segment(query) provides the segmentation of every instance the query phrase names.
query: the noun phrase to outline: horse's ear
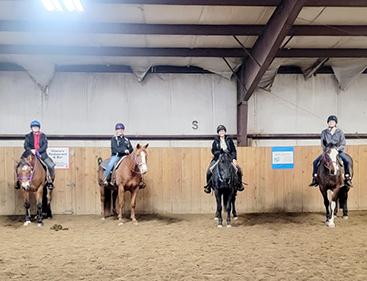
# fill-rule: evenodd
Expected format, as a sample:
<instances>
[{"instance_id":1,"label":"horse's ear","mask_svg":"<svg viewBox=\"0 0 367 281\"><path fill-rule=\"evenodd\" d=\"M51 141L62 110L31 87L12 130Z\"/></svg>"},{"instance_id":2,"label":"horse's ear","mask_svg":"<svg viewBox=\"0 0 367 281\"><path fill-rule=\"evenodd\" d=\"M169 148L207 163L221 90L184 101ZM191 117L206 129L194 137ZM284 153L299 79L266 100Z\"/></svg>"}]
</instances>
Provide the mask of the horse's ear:
<instances>
[{"instance_id":1,"label":"horse's ear","mask_svg":"<svg viewBox=\"0 0 367 281\"><path fill-rule=\"evenodd\" d=\"M139 143L136 145L136 149L141 149L141 145Z\"/></svg>"},{"instance_id":2,"label":"horse's ear","mask_svg":"<svg viewBox=\"0 0 367 281\"><path fill-rule=\"evenodd\" d=\"M146 149L148 148L149 144L148 142L143 148Z\"/></svg>"}]
</instances>

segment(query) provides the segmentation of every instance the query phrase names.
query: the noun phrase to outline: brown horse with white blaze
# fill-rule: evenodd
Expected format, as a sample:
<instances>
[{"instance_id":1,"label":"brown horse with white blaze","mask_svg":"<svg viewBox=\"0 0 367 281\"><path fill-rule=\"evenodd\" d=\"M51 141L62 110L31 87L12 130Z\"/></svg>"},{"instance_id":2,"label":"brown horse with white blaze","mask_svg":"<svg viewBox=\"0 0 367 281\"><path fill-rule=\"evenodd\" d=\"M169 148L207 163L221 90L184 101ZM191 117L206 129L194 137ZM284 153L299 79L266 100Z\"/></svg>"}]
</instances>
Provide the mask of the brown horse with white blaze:
<instances>
[{"instance_id":1,"label":"brown horse with white blaze","mask_svg":"<svg viewBox=\"0 0 367 281\"><path fill-rule=\"evenodd\" d=\"M16 167L16 179L18 182L21 189L22 195L24 202L25 212L26 210L24 226L28 226L31 222L30 201L30 193L36 193L37 215L37 221L39 227L43 225L43 207L43 202L45 189L47 189L47 204L46 208L48 216L52 217L50 204L51 204L52 195L52 191L45 187L47 182L46 177L46 171L37 157L29 151L25 151L22 156Z\"/></svg>"},{"instance_id":2,"label":"brown horse with white blaze","mask_svg":"<svg viewBox=\"0 0 367 281\"><path fill-rule=\"evenodd\" d=\"M125 192L129 191L131 194L131 203L130 201L131 212L130 219L136 224L137 222L135 210L136 206L136 200L138 192L142 182L142 175L146 174L148 170L147 163L147 153L148 143L144 146L137 144L135 150L130 154L124 157L117 168L113 172L112 176L113 182L109 186L105 187L103 183L104 178L103 173L104 169L101 164L103 162L99 158L98 182L100 187L101 199L101 207L103 219L109 215L110 207L107 203L106 196L114 195L111 204L114 205L114 211L117 213L119 221L119 225L122 225L122 217L125 198L124 199Z\"/></svg>"},{"instance_id":3,"label":"brown horse with white blaze","mask_svg":"<svg viewBox=\"0 0 367 281\"><path fill-rule=\"evenodd\" d=\"M336 148L330 145L323 154L321 160L318 170L318 176L319 188L324 200L324 203L326 211L326 225L329 227L335 227L334 219L336 215L337 209L337 202L339 197L342 193L344 185L343 173L343 169L338 158L338 152ZM347 191L343 191L346 195L343 200L343 212L344 216L347 216ZM353 163L351 159L351 177L352 175L353 167Z\"/></svg>"}]
</instances>

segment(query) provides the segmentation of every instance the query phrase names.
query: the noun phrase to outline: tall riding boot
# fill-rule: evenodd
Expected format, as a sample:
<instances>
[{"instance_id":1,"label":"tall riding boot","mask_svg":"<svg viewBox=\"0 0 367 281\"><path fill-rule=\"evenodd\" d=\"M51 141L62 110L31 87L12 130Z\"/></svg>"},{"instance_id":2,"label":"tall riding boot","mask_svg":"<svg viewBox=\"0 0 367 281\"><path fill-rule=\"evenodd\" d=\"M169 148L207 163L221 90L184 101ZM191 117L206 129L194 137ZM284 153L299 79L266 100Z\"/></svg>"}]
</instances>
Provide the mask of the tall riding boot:
<instances>
[{"instance_id":1,"label":"tall riding boot","mask_svg":"<svg viewBox=\"0 0 367 281\"><path fill-rule=\"evenodd\" d=\"M206 187L205 185L204 187L204 191L205 193L209 193L211 192L212 182L211 183L212 174L210 170L208 170L207 173L206 177L207 183Z\"/></svg>"},{"instance_id":2,"label":"tall riding boot","mask_svg":"<svg viewBox=\"0 0 367 281\"><path fill-rule=\"evenodd\" d=\"M345 177L344 182L347 187L350 187L354 186L352 184L351 177L349 171L345 171Z\"/></svg>"},{"instance_id":3,"label":"tall riding boot","mask_svg":"<svg viewBox=\"0 0 367 281\"><path fill-rule=\"evenodd\" d=\"M237 174L238 178L238 182L237 189L239 191L243 191L244 189L244 187L242 181L243 176L242 173L241 169L238 167L237 167L238 169Z\"/></svg>"}]
</instances>

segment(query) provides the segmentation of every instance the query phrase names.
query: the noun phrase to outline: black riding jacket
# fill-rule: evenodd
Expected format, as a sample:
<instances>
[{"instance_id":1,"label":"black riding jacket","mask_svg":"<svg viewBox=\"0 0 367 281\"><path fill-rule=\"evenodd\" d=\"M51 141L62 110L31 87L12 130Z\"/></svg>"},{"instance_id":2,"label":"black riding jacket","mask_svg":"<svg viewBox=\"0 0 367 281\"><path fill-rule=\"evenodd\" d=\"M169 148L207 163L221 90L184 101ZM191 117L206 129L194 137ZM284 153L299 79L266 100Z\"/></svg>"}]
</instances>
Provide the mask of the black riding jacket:
<instances>
[{"instance_id":1,"label":"black riding jacket","mask_svg":"<svg viewBox=\"0 0 367 281\"><path fill-rule=\"evenodd\" d=\"M131 144L130 140L123 136L114 136L111 140L111 150L112 156L116 155L120 157L122 157L129 154L133 152L133 148ZM128 149L129 153L124 152Z\"/></svg>"},{"instance_id":2,"label":"black riding jacket","mask_svg":"<svg viewBox=\"0 0 367 281\"><path fill-rule=\"evenodd\" d=\"M236 148L233 141L231 137L227 136L225 136L225 139L228 151L231 156L232 159L237 159L237 153ZM212 144L212 149L211 151L213 155L216 161L221 153L220 138L219 136L218 136L216 136Z\"/></svg>"}]
</instances>

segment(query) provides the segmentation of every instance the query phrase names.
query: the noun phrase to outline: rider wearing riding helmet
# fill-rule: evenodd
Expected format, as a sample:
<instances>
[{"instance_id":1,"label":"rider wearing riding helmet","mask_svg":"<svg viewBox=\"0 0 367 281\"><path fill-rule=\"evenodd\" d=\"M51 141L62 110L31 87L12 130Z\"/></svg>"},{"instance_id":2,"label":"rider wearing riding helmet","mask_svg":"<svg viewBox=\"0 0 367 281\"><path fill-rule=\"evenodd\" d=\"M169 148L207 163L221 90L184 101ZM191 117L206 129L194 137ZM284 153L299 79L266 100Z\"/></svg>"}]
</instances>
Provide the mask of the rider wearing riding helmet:
<instances>
[{"instance_id":1,"label":"rider wearing riding helmet","mask_svg":"<svg viewBox=\"0 0 367 281\"><path fill-rule=\"evenodd\" d=\"M229 153L232 159L233 164L237 167L237 174L239 179L239 183L237 187L238 192L244 190L242 183L242 172L237 162L237 153L236 148L233 141L231 137L226 135L227 131L225 125L219 125L217 128L217 135L212 143L212 147L211 151L213 155L213 159L212 159L207 172L207 184L204 188L204 190L207 194L211 192L212 185L211 181L212 173L212 168L218 160L220 155L225 152Z\"/></svg>"},{"instance_id":2,"label":"rider wearing riding helmet","mask_svg":"<svg viewBox=\"0 0 367 281\"><path fill-rule=\"evenodd\" d=\"M335 146L339 153L339 157L342 159L344 167L345 175L345 184L348 186L352 186L351 178L350 173L350 168L351 164L349 159L347 155L345 154L344 150L346 143L344 132L341 129L337 128L338 118L334 115L330 115L327 120L328 128L324 129L321 134L321 144L324 152L327 147L331 145ZM320 163L322 155L321 155L314 160L313 165L313 178L312 182L309 186L316 186L319 184L317 178L317 173Z\"/></svg>"},{"instance_id":3,"label":"rider wearing riding helmet","mask_svg":"<svg viewBox=\"0 0 367 281\"><path fill-rule=\"evenodd\" d=\"M46 135L40 131L41 125L39 121L33 120L30 125L31 132L25 136L24 147L25 151L31 151L35 155L41 159L47 166L47 183L49 189L53 189L53 181L55 173L54 169L55 165L51 158L47 154L48 143Z\"/></svg>"},{"instance_id":4,"label":"rider wearing riding helmet","mask_svg":"<svg viewBox=\"0 0 367 281\"><path fill-rule=\"evenodd\" d=\"M124 134L125 126L121 123L117 123L115 126L115 136L112 137L111 142L111 157L109 162L104 172L104 185L108 185L108 179L113 168L120 159L124 156L128 155L133 152L133 148L129 139L124 136Z\"/></svg>"}]
</instances>

